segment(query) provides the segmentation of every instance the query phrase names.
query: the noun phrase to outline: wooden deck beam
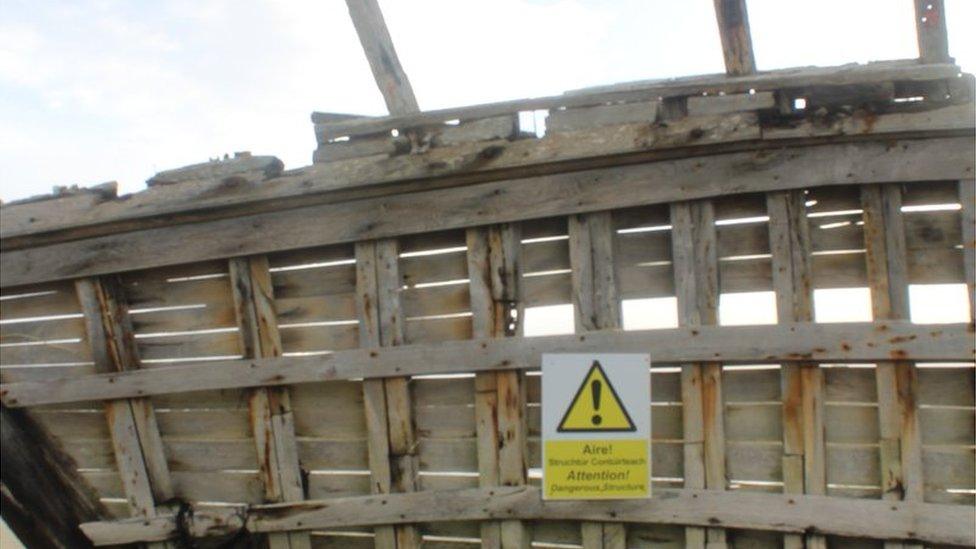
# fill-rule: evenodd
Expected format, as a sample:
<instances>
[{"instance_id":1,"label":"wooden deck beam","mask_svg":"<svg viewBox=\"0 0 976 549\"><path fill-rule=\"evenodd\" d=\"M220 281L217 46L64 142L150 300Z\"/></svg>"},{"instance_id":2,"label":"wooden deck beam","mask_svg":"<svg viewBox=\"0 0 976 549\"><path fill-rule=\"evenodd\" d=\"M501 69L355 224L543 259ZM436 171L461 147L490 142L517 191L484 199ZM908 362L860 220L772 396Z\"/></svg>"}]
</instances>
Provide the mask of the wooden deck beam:
<instances>
[{"instance_id":1,"label":"wooden deck beam","mask_svg":"<svg viewBox=\"0 0 976 549\"><path fill-rule=\"evenodd\" d=\"M731 76L741 76L756 73L756 67L749 24L746 0L714 0L715 12L719 29L725 65L727 74Z\"/></svg>"},{"instance_id":2,"label":"wooden deck beam","mask_svg":"<svg viewBox=\"0 0 976 549\"><path fill-rule=\"evenodd\" d=\"M650 500L567 502L543 501L538 487L523 486L470 489L444 492L435 491L336 498L299 504L251 506L244 521L238 509L196 511L190 519L189 530L192 534L235 531L244 524L250 532L277 532L391 524L508 518L526 520L587 520L638 523L673 523L705 527L719 524L728 528L766 530L800 534L812 531L825 534L863 538L925 541L929 543L972 546L976 541L976 535L971 527L972 509L967 506L801 495L701 490L663 491ZM174 516L147 520L124 520L83 524L82 529L97 545L119 544L145 540L166 539L177 531Z\"/></svg>"},{"instance_id":3,"label":"wooden deck beam","mask_svg":"<svg viewBox=\"0 0 976 549\"><path fill-rule=\"evenodd\" d=\"M400 115L418 112L419 108L408 78L401 65L377 0L346 0L348 9L378 87L382 94L391 115Z\"/></svg>"}]
</instances>

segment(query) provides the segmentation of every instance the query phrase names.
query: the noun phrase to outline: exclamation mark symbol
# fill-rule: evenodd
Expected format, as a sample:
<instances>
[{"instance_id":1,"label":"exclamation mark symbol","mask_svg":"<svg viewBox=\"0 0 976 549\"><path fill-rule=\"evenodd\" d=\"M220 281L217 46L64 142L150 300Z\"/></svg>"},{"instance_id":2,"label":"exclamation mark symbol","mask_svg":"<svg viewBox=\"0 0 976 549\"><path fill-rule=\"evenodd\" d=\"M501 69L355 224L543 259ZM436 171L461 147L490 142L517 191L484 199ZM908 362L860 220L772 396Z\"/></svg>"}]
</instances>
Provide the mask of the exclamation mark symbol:
<instances>
[{"instance_id":1,"label":"exclamation mark symbol","mask_svg":"<svg viewBox=\"0 0 976 549\"><path fill-rule=\"evenodd\" d=\"M591 392L595 413L591 419L593 425L600 425L602 418L599 413L601 396L601 389L602 385L599 380L593 380L591 383Z\"/></svg>"}]
</instances>

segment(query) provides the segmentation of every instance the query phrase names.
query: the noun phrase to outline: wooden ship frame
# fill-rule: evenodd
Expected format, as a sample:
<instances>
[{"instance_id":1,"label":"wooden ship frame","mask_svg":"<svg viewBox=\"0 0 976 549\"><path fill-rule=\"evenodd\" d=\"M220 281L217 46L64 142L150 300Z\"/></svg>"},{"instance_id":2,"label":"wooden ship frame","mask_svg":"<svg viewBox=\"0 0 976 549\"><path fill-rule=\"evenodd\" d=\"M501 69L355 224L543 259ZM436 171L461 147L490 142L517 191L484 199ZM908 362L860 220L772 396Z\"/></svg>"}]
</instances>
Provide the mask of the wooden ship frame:
<instances>
[{"instance_id":1,"label":"wooden ship frame","mask_svg":"<svg viewBox=\"0 0 976 549\"><path fill-rule=\"evenodd\" d=\"M966 284L970 311L974 308L974 83L949 58L942 0L915 0L919 59L759 72L754 65L745 0L714 0L727 74L615 85L546 97L421 113L374 0L347 0L353 20L390 114L381 118L313 113L317 145L312 166L285 171L275 157L246 156L163 172L143 192L117 197L113 185L59 189L52 195L4 205L0 227L0 375L3 517L24 543L34 548L143 544L153 547L507 547L934 547L974 545L974 323L911 323L909 284ZM567 351L651 352L653 498L634 501L543 502L539 490L539 355ZM869 287L873 321L841 324L814 322L814 290ZM728 326L718 321L719 296L756 290L775 293L776 325ZM623 330L620 309L631 299L674 298L677 328ZM532 307L572 304L574 334L525 338L521 328ZM520 127L519 114L548 112L545 135Z\"/></svg>"}]
</instances>

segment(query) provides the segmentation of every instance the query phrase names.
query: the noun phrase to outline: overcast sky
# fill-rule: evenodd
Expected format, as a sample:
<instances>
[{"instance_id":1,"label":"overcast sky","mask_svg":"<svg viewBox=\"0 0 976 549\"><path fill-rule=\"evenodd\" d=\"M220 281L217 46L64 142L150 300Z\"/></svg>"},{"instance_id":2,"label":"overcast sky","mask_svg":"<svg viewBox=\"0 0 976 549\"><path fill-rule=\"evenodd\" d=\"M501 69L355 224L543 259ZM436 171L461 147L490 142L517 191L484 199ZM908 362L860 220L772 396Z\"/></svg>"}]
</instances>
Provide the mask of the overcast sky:
<instances>
[{"instance_id":1,"label":"overcast sky","mask_svg":"<svg viewBox=\"0 0 976 549\"><path fill-rule=\"evenodd\" d=\"M8 200L50 191L52 185L90 185L117 179L124 192L138 191L155 172L242 150L280 156L289 168L308 164L315 144L309 115L312 110L380 115L386 112L362 53L343 0L200 1L0 0L0 198ZM711 0L381 0L390 31L423 110L557 93L567 89L632 80L723 71ZM762 69L916 57L912 0L748 0L758 67ZM976 1L946 0L951 51L965 70L976 68L972 21L976 21Z\"/></svg>"}]
</instances>

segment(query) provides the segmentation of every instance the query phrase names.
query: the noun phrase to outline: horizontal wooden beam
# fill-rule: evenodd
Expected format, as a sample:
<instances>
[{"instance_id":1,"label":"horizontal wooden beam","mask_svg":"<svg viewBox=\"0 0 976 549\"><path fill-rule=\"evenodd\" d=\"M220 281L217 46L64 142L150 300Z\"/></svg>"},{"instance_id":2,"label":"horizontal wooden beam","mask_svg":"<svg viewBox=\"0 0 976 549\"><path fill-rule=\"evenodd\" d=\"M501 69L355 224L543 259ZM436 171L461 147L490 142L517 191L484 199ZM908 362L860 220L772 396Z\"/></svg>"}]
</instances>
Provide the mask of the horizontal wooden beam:
<instances>
[{"instance_id":1,"label":"horizontal wooden beam","mask_svg":"<svg viewBox=\"0 0 976 549\"><path fill-rule=\"evenodd\" d=\"M247 509L201 509L189 514L189 533L215 535L235 532L244 525L250 532L274 532L424 522L506 519L537 520L576 520L639 523L661 523L799 533L819 533L843 536L972 546L976 538L972 527L973 509L968 506L800 495L772 494L741 491L662 491L648 500L559 502L543 501L538 487L523 486L346 497L292 504L254 506ZM83 524L82 529L97 546L169 539L177 533L175 517L151 519L131 519Z\"/></svg>"},{"instance_id":2,"label":"horizontal wooden beam","mask_svg":"<svg viewBox=\"0 0 976 549\"><path fill-rule=\"evenodd\" d=\"M0 253L0 286L4 287L237 256L505 222L744 193L851 184L966 179L976 172L973 137L947 137L943 138L870 141L741 152L610 167L422 191L340 203L315 205L287 210L135 231Z\"/></svg>"},{"instance_id":3,"label":"horizontal wooden beam","mask_svg":"<svg viewBox=\"0 0 976 549\"><path fill-rule=\"evenodd\" d=\"M745 76L731 76L716 74L659 80L635 82L573 91L563 95L508 101L490 104L450 108L398 116L364 118L356 120L336 121L328 117L327 113L312 113L312 121L325 124L330 136L353 136L388 132L392 130L437 124L456 119L466 120L500 115L520 111L541 110L594 105L618 101L635 101L707 93L731 93L811 86L835 86L883 82L925 80L956 77L960 69L952 64L919 65L917 59L871 63L864 65L853 64L831 67L803 67L764 72Z\"/></svg>"},{"instance_id":4,"label":"horizontal wooden beam","mask_svg":"<svg viewBox=\"0 0 976 549\"><path fill-rule=\"evenodd\" d=\"M579 352L622 352L649 353L655 363L716 361L726 363L837 362L868 362L880 360L972 360L975 354L972 325L960 324L926 325L894 322L837 324L802 323L761 326L711 326L635 331L609 330L585 334L517 339L491 339L445 342L434 345L415 345L349 350L315 358L283 357L255 360L232 360L40 381L24 381L0 385L0 399L8 407L139 397L191 391L285 385L334 380L540 368L542 353Z\"/></svg>"}]
</instances>

